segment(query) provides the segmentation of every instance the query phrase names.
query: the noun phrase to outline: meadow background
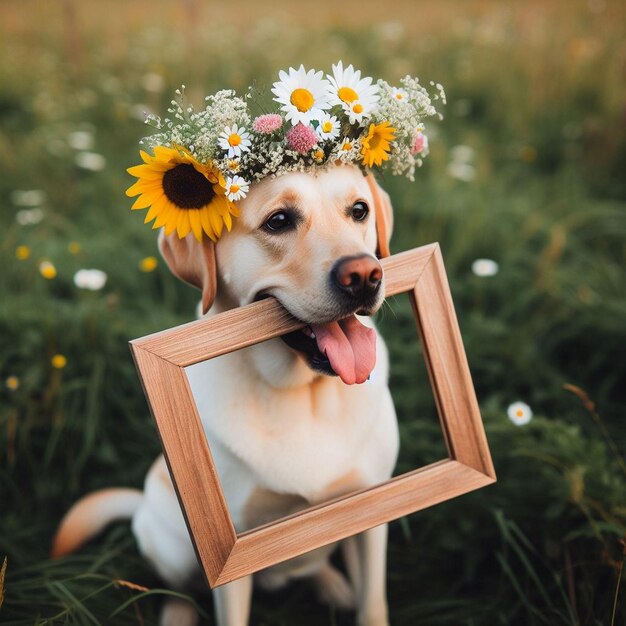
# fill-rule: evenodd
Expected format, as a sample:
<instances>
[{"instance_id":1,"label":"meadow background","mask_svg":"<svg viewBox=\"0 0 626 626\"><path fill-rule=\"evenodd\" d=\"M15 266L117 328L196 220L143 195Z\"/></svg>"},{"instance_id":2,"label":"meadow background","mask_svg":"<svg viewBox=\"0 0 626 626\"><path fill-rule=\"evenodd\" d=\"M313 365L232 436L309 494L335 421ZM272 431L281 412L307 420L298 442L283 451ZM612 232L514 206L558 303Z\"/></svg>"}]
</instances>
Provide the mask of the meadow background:
<instances>
[{"instance_id":1,"label":"meadow background","mask_svg":"<svg viewBox=\"0 0 626 626\"><path fill-rule=\"evenodd\" d=\"M0 574L0 622L4 624L154 624L165 589L138 555L127 523L116 524L75 556L53 563L47 556L55 525L74 500L90 490L111 485L139 485L160 448L127 345L127 340L192 319L198 294L173 278L156 253L155 236L123 195L132 180L124 169L137 163L144 110L163 114L175 89L184 83L192 103L220 88L270 84L279 69L301 64L326 70L339 58L391 83L408 73L445 84L448 98L444 121L428 127L432 152L415 181L385 179L397 213L393 251L440 241L499 480L498 484L391 524L387 587L392 625L625 624L626 602L623 571L626 524L626 423L623 412L626 389L626 282L624 278L626 219L626 5L612 0L499 2L491 0L424 2L220 2L3 0L0 4L0 566L6 557L6 575ZM401 472L445 455L427 381L416 369L420 355L409 307L399 299L381 322L392 351L392 384L402 427ZM255 592L252 623L268 625L354 624L354 616L320 606L308 582L302 582L277 595ZM75 272L94 267L108 274L104 288L92 291L75 286ZM526 426L515 426L507 416L507 406L521 399L535 414ZM471 268L479 257L497 262L495 276L477 276ZM210 594L195 594L208 624L213 621Z\"/></svg>"}]
</instances>

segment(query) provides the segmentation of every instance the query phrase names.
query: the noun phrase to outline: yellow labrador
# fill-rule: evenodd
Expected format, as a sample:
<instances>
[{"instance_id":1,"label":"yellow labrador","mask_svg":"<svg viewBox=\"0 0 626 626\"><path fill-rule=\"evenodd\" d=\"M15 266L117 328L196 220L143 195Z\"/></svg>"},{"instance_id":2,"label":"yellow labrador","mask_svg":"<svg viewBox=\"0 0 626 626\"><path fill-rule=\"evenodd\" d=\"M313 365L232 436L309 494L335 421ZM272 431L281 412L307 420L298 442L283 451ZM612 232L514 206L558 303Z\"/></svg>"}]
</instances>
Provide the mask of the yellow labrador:
<instances>
[{"instance_id":1,"label":"yellow labrador","mask_svg":"<svg viewBox=\"0 0 626 626\"><path fill-rule=\"evenodd\" d=\"M239 532L357 489L379 484L390 477L396 461L398 446L396 415L388 388L388 360L385 345L368 318L383 304L384 277L375 253L387 254L392 221L388 198L371 177L365 177L356 166L337 166L317 174L295 172L257 183L240 205L241 216L218 243L160 236L160 250L174 274L202 290L202 310L208 316L273 295L296 317L308 324L304 330L188 368L188 376L234 523ZM130 517L139 548L169 586L183 590L198 573L198 565L163 457L159 457L148 473L143 491L111 488L82 498L68 513L55 540L54 553L59 556L73 550L115 518ZM313 576L323 599L345 608L356 607L359 625L380 626L388 624L385 585L386 525L342 542L349 581L329 563L331 545L261 572L254 577L264 588L278 588L294 577ZM248 622L252 585L251 575L214 590L217 623L221 626L245 626ZM197 614L189 604L171 599L164 607L160 623L180 626L197 622Z\"/></svg>"}]
</instances>

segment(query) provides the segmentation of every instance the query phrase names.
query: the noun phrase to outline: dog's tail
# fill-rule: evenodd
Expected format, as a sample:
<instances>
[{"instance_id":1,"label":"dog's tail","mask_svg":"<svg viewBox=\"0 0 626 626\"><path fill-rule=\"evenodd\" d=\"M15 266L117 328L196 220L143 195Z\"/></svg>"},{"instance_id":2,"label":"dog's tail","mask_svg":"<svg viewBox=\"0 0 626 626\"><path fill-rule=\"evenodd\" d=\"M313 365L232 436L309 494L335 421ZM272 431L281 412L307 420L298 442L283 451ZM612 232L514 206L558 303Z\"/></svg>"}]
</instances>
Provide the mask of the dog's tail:
<instances>
[{"instance_id":1,"label":"dog's tail","mask_svg":"<svg viewBox=\"0 0 626 626\"><path fill-rule=\"evenodd\" d=\"M53 541L53 545L51 553L52 558L58 558L73 552L99 533L109 524L113 521L130 518L141 504L143 497L143 492L137 489L125 488L107 488L88 494L75 503L66 514L62 520Z\"/></svg>"}]
</instances>

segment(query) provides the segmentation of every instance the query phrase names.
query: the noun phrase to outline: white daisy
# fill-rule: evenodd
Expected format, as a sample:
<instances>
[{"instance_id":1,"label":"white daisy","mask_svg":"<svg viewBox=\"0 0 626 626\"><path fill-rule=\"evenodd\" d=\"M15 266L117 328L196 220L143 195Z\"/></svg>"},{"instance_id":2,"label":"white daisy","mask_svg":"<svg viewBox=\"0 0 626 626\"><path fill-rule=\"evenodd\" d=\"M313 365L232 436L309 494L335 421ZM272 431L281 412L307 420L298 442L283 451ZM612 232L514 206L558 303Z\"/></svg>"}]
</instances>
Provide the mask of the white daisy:
<instances>
[{"instance_id":1,"label":"white daisy","mask_svg":"<svg viewBox=\"0 0 626 626\"><path fill-rule=\"evenodd\" d=\"M350 103L344 105L344 110L348 116L350 124L360 124L364 117L368 116L368 113L363 105L360 100L355 100Z\"/></svg>"},{"instance_id":2,"label":"white daisy","mask_svg":"<svg viewBox=\"0 0 626 626\"><path fill-rule=\"evenodd\" d=\"M274 100L282 105L281 109L285 114L286 121L291 121L293 127L299 123L308 124L313 120L318 120L330 107L328 90L330 85L323 77L323 72L312 70L306 71L302 64L299 69L289 68L289 74L282 70L278 73L280 80L273 84L272 92L276 96Z\"/></svg>"},{"instance_id":3,"label":"white daisy","mask_svg":"<svg viewBox=\"0 0 626 626\"><path fill-rule=\"evenodd\" d=\"M244 127L239 127L236 123L229 127L225 127L224 131L220 134L218 141L221 148L227 151L227 156L230 158L241 156L242 151L250 151L251 142L249 138L249 134Z\"/></svg>"},{"instance_id":4,"label":"white daisy","mask_svg":"<svg viewBox=\"0 0 626 626\"><path fill-rule=\"evenodd\" d=\"M533 413L530 407L525 402L518 401L511 404L507 409L507 414L510 420L517 426L521 426L529 423L533 416Z\"/></svg>"},{"instance_id":5,"label":"white daisy","mask_svg":"<svg viewBox=\"0 0 626 626\"><path fill-rule=\"evenodd\" d=\"M393 87L391 94L392 98L400 102L404 102L404 103L408 102L408 94L406 90L401 88L397 88Z\"/></svg>"},{"instance_id":6,"label":"white daisy","mask_svg":"<svg viewBox=\"0 0 626 626\"><path fill-rule=\"evenodd\" d=\"M376 108L379 97L378 93L379 89L378 84L372 84L372 77L361 78L360 70L355 71L352 65L344 69L341 61L332 67L333 75L327 75L329 82L329 92L330 100L333 105L341 105L350 117L350 123L356 123L352 120L360 122L363 117L369 117Z\"/></svg>"},{"instance_id":7,"label":"white daisy","mask_svg":"<svg viewBox=\"0 0 626 626\"><path fill-rule=\"evenodd\" d=\"M352 139L348 137L344 137L340 143L339 141L333 152L334 158L344 163L350 163L359 158L360 158L361 148L361 142L357 139Z\"/></svg>"},{"instance_id":8,"label":"white daisy","mask_svg":"<svg viewBox=\"0 0 626 626\"><path fill-rule=\"evenodd\" d=\"M317 129L317 133L320 139L325 140L338 138L340 128L340 124L336 116L324 115L326 116L321 117Z\"/></svg>"},{"instance_id":9,"label":"white daisy","mask_svg":"<svg viewBox=\"0 0 626 626\"><path fill-rule=\"evenodd\" d=\"M235 175L235 176L226 178L226 193L228 200L235 201L245 198L249 190L249 182L242 178L241 176Z\"/></svg>"}]
</instances>

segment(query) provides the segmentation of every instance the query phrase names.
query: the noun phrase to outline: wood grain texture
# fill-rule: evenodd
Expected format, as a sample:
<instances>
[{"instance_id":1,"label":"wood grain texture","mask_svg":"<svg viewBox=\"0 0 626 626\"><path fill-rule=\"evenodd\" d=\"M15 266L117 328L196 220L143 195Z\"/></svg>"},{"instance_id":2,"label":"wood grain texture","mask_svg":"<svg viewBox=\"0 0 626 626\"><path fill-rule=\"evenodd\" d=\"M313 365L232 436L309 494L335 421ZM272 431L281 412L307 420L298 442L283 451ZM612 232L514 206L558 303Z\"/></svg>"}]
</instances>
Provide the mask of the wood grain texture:
<instances>
[{"instance_id":1,"label":"wood grain texture","mask_svg":"<svg viewBox=\"0 0 626 626\"><path fill-rule=\"evenodd\" d=\"M494 479L453 460L444 460L393 479L373 488L353 493L240 535L216 583L220 585L332 542L337 541L402 516L428 507L492 483Z\"/></svg>"},{"instance_id":2,"label":"wood grain texture","mask_svg":"<svg viewBox=\"0 0 626 626\"><path fill-rule=\"evenodd\" d=\"M273 298L268 298L258 302L150 335L131 341L132 345L154 353L176 365L184 367L222 355L302 328L304 324L292 316ZM381 260L385 276L385 293L387 297L410 290L415 285L415 272L420 273L427 264L435 249L436 245L429 245L389 257Z\"/></svg>"},{"instance_id":3,"label":"wood grain texture","mask_svg":"<svg viewBox=\"0 0 626 626\"><path fill-rule=\"evenodd\" d=\"M451 458L471 467L495 479L495 471L492 463L476 397L440 250L438 246L415 286L413 303L417 317L417 323L439 415Z\"/></svg>"},{"instance_id":4,"label":"wood grain texture","mask_svg":"<svg viewBox=\"0 0 626 626\"><path fill-rule=\"evenodd\" d=\"M388 296L410 291L414 311L440 419L450 454L450 458L395 478L381 485L342 497L237 536L231 520L186 376L184 367L296 330L304 325L292 316L274 299L269 299L132 341L131 348L162 442L166 458L198 557L210 586L217 586L271 565L494 482L495 475L473 387L440 251L436 243L382 259Z\"/></svg>"},{"instance_id":5,"label":"wood grain texture","mask_svg":"<svg viewBox=\"0 0 626 626\"><path fill-rule=\"evenodd\" d=\"M209 583L217 578L236 540L236 534L212 459L202 425L197 413L185 371L153 354L132 345L132 352L151 411L157 426L164 452L182 510L199 560Z\"/></svg>"}]
</instances>

